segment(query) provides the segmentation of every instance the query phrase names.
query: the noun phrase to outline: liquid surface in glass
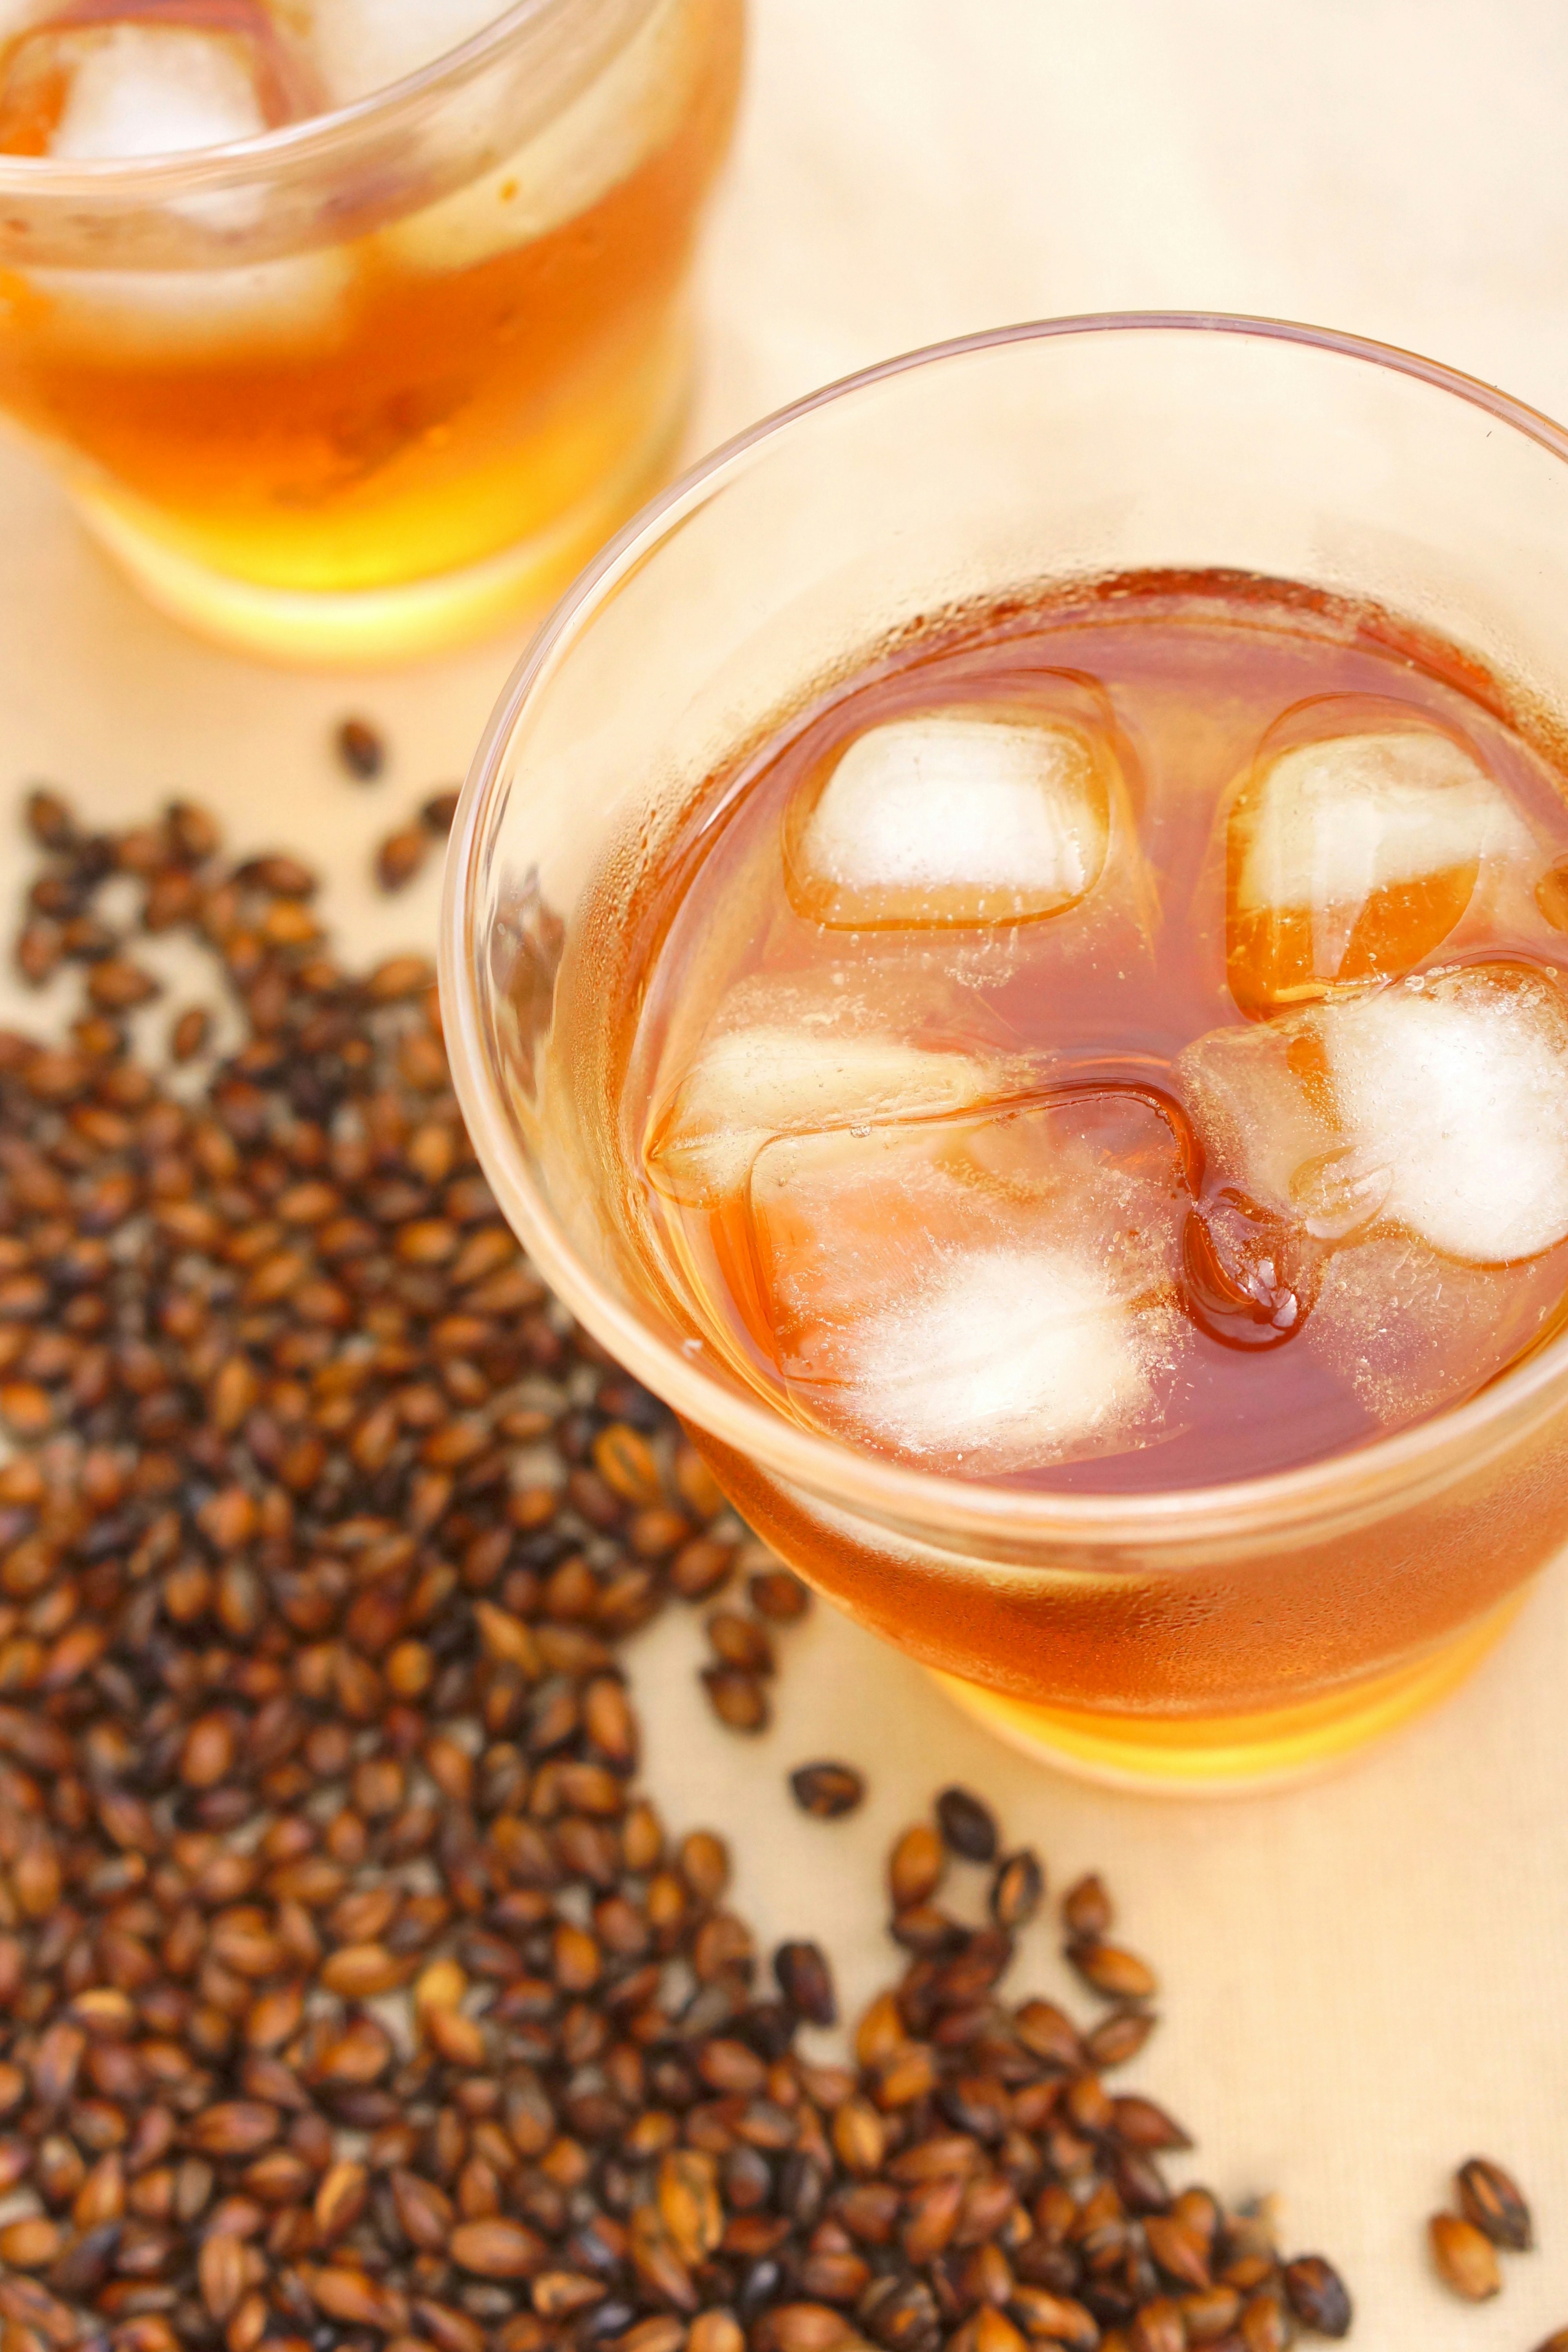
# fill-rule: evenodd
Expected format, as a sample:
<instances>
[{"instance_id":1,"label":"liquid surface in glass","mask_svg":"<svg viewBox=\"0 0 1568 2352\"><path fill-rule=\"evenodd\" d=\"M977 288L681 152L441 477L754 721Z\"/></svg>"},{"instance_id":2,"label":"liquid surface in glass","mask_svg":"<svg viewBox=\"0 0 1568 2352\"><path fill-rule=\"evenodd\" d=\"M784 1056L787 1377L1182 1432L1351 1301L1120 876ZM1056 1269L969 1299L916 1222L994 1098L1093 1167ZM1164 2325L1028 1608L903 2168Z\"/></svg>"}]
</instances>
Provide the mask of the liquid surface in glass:
<instances>
[{"instance_id":1,"label":"liquid surface in glass","mask_svg":"<svg viewBox=\"0 0 1568 2352\"><path fill-rule=\"evenodd\" d=\"M690 352L682 294L701 203L727 141L739 81L742 0L656 0L613 57L516 152L486 152L476 179L363 236L257 261L245 257L249 198L191 197L188 227L235 233L239 258L224 267L221 240L186 268L0 268L0 404L66 456L80 494L120 543L154 541L175 560L266 588L317 593L374 591L456 572L579 521L591 544L641 497L667 461L681 421ZM358 99L428 64L505 12L491 0L74 0L65 7L0 3L0 152L71 163L219 148Z\"/></svg>"},{"instance_id":2,"label":"liquid surface in glass","mask_svg":"<svg viewBox=\"0 0 1568 2352\"><path fill-rule=\"evenodd\" d=\"M907 642L797 714L702 801L668 867L626 1046L622 1147L652 1248L695 1333L780 1412L860 1448L960 1477L1088 1492L1190 1487L1267 1474L1369 1442L1471 1397L1558 1326L1568 1275L1568 815L1553 758L1454 649L1300 593L1204 579L1016 610Z\"/></svg>"}]
</instances>

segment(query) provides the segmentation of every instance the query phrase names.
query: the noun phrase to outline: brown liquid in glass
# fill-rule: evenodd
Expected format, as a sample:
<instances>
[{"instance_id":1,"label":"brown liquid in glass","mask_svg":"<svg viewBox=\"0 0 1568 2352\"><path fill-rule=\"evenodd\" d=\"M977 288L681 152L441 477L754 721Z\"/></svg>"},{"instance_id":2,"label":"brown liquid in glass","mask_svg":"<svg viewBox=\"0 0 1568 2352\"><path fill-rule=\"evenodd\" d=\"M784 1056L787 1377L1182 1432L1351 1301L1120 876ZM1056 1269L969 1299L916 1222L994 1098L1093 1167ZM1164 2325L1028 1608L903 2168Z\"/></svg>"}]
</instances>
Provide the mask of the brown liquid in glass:
<instances>
[{"instance_id":1,"label":"brown liquid in glass","mask_svg":"<svg viewBox=\"0 0 1568 2352\"><path fill-rule=\"evenodd\" d=\"M665 876L658 942L628 1018L621 1141L668 1280L700 1338L784 1413L813 1422L774 1361L746 1202L752 1165L731 1172L720 1199L676 1201L650 1161L673 1091L727 993L747 982L779 980L886 1001L890 1029L915 1004L921 1041L1049 1061L1049 1087L1102 1087L1156 1104L1177 1141L1194 1203L1213 1186L1173 1075L1183 1050L1213 1031L1285 1015L1322 995L1289 919L1260 929L1239 904L1231 810L1255 785L1268 749L1342 732L1432 729L1467 748L1500 788L1533 838L1531 895L1501 923L1468 915L1476 878L1460 866L1372 897L1345 944L1339 982L1390 983L1405 974L1503 960L1556 977L1567 918L1560 862L1568 852L1563 786L1549 757L1510 721L1495 688L1453 649L1261 584L1199 580L1017 611L906 643L795 715L701 804ZM848 929L785 871L804 794L863 730L916 714L1014 707L1034 696L1100 735L1122 776L1143 879L1113 868L1079 905L1015 922ZM1005 1483L1057 1491L1130 1492L1205 1486L1276 1472L1370 1442L1401 1418L1378 1414L1296 1328L1277 1329L1256 1297L1238 1295L1210 1240L1225 1219L1187 1222L1178 1302L1189 1324L1162 1424L1151 1442L1008 1469ZM1568 1243L1557 1243L1529 1267L1503 1355L1511 1363L1554 1328L1568 1274ZM1455 1362L1445 1409L1499 1375L1495 1351L1481 1364Z\"/></svg>"},{"instance_id":2,"label":"brown liquid in glass","mask_svg":"<svg viewBox=\"0 0 1568 2352\"><path fill-rule=\"evenodd\" d=\"M575 215L471 262L447 268L412 264L387 236L364 236L340 248L342 288L319 325L280 337L270 319L205 343L184 331L160 335L157 301L139 311L136 272L122 272L121 299L100 316L76 305L72 273L0 268L0 407L71 457L88 491L193 562L267 587L318 593L370 591L459 571L545 530L608 483L624 510L637 502L673 430L687 349L680 299L703 201L728 142L740 83L742 0L691 0L679 43L686 85L668 135ZM224 36L247 58L269 122L310 116L321 95L262 0L76 0L0 50L0 152L43 153L67 93L58 74L26 69L39 33L115 22L184 26Z\"/></svg>"}]
</instances>

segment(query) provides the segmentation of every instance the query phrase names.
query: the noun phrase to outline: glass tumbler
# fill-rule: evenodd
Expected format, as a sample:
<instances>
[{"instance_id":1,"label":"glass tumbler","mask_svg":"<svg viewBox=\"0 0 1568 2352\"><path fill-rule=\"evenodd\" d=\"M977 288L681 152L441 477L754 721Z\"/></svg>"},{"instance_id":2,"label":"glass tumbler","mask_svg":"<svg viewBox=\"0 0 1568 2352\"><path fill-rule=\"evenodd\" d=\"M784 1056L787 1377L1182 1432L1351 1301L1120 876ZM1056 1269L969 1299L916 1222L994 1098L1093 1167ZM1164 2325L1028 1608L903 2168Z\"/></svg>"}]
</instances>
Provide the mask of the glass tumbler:
<instances>
[{"instance_id":1,"label":"glass tumbler","mask_svg":"<svg viewBox=\"0 0 1568 2352\"><path fill-rule=\"evenodd\" d=\"M1493 1642L1568 1530L1568 1338L1557 1338L1463 1406L1380 1441L1286 1472L1208 1488L1122 1495L1033 1493L923 1472L860 1452L789 1419L718 1360L697 1318L656 1275L616 1131L619 1061L639 969L629 909L711 783L792 710L912 626L974 601L1129 572L1229 572L1307 583L1446 636L1545 725L1568 726L1568 436L1510 399L1419 358L1330 333L1264 321L1163 316L1062 320L988 334L895 361L803 402L721 450L631 525L566 595L513 676L466 785L448 866L441 967L448 1045L472 1134L503 1209L558 1294L602 1343L673 1407L747 1520L817 1589L928 1666L997 1731L1071 1769L1114 1783L1178 1790L1254 1785L1320 1769L1448 1691Z\"/></svg>"},{"instance_id":2,"label":"glass tumbler","mask_svg":"<svg viewBox=\"0 0 1568 2352\"><path fill-rule=\"evenodd\" d=\"M310 113L310 91L291 90L298 119L230 145L165 156L82 161L0 152L0 407L58 467L87 524L154 604L206 634L279 658L335 662L385 659L436 647L546 602L668 469L684 417L693 358L687 282L702 204L728 142L740 77L743 0L498 0L496 22L422 71L335 110ZM127 0L124 19L156 21L145 0Z\"/></svg>"}]
</instances>

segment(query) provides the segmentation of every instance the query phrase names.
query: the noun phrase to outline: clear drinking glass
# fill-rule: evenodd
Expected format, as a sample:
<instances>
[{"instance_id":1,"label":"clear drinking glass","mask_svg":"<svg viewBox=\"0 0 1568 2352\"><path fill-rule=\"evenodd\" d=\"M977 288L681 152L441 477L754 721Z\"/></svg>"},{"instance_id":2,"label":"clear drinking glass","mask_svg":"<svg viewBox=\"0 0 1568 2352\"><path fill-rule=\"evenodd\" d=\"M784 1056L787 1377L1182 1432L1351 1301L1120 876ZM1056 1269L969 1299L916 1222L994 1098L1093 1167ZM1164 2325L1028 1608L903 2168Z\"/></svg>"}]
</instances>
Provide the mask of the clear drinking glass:
<instances>
[{"instance_id":1,"label":"clear drinking glass","mask_svg":"<svg viewBox=\"0 0 1568 2352\"><path fill-rule=\"evenodd\" d=\"M1149 1787L1233 1786L1317 1769L1447 1691L1493 1641L1568 1529L1568 1337L1556 1339L1468 1403L1378 1443L1258 1480L1154 1495L1029 1494L922 1472L859 1452L787 1419L719 1364L640 1248L638 1202L616 1149L617 1044L637 973L626 929L613 916L668 853L708 781L829 679L852 673L900 630L976 599L1082 576L1218 568L1301 582L1373 604L1457 643L1550 723L1568 725L1568 436L1504 395L1412 355L1300 327L1197 316L1055 321L973 338L877 368L771 419L713 457L628 527L558 606L508 686L466 787L449 864L441 964L448 1045L470 1129L501 1204L545 1276L596 1337L677 1411L744 1516L816 1587L931 1668L997 1730L1082 1773Z\"/></svg>"},{"instance_id":2,"label":"clear drinking glass","mask_svg":"<svg viewBox=\"0 0 1568 2352\"><path fill-rule=\"evenodd\" d=\"M421 72L352 104L219 148L166 157L77 162L0 152L0 404L57 462L87 523L154 603L208 634L291 659L380 659L437 646L547 600L668 470L684 417L692 362L687 281L702 202L727 144L739 82L743 0L519 0L490 26Z\"/></svg>"}]
</instances>

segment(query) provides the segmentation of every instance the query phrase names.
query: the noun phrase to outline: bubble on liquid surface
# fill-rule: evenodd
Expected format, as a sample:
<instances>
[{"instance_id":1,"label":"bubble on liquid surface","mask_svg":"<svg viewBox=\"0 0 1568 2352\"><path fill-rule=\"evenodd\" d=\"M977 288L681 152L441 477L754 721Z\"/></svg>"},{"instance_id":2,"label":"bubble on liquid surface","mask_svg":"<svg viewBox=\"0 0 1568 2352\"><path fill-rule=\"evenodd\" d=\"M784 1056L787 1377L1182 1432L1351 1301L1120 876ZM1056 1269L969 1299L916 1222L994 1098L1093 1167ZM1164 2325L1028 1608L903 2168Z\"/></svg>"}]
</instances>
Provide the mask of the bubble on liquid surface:
<instances>
[{"instance_id":1,"label":"bubble on liquid surface","mask_svg":"<svg viewBox=\"0 0 1568 2352\"><path fill-rule=\"evenodd\" d=\"M835 929L918 928L1004 924L1064 912L1089 896L1104 869L1110 841L1111 797L1107 752L1085 730L1019 707L952 709L890 720L858 736L793 804L784 831L789 892L799 911Z\"/></svg>"},{"instance_id":2,"label":"bubble on liquid surface","mask_svg":"<svg viewBox=\"0 0 1568 2352\"><path fill-rule=\"evenodd\" d=\"M777 1140L757 1156L748 1200L755 1262L779 1370L795 1401L823 1426L927 1467L993 1475L1145 1444L1160 1434L1169 1379L1192 1332L1177 1301L1180 1233L1188 1201L1180 1151L1168 1120L1141 1096L1089 1089L949 1118Z\"/></svg>"},{"instance_id":3,"label":"bubble on liquid surface","mask_svg":"<svg viewBox=\"0 0 1568 2352\"><path fill-rule=\"evenodd\" d=\"M1463 918L1487 866L1530 855L1530 835L1499 784L1466 748L1433 728L1331 736L1282 751L1238 797L1227 824L1227 955L1232 991L1243 1010L1255 1012L1317 998L1337 986L1405 973L1432 952Z\"/></svg>"}]
</instances>

